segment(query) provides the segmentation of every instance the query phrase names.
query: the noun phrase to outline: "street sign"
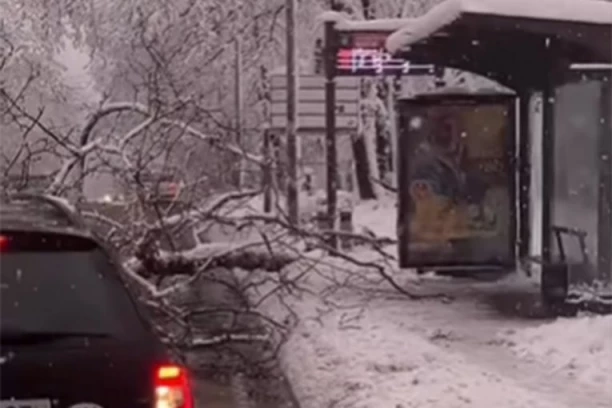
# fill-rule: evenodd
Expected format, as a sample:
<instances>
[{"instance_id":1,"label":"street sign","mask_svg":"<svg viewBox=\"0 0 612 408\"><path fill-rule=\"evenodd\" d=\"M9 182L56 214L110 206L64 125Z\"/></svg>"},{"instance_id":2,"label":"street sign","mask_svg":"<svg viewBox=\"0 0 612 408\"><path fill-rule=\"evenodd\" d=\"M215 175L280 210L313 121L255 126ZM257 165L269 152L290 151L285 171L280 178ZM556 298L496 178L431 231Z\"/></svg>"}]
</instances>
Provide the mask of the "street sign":
<instances>
[{"instance_id":1,"label":"street sign","mask_svg":"<svg viewBox=\"0 0 612 408\"><path fill-rule=\"evenodd\" d=\"M305 102L312 102L324 104L325 102L325 93L324 88L318 89L310 88L312 89L305 89L300 87L298 98L300 103ZM358 103L360 94L359 89L348 89L336 88L336 101ZM272 103L282 103L286 104L287 98L287 90L282 88L271 89L271 97Z\"/></svg>"},{"instance_id":2,"label":"street sign","mask_svg":"<svg viewBox=\"0 0 612 408\"><path fill-rule=\"evenodd\" d=\"M298 97L298 129L325 129L325 77L309 75L298 77L299 88ZM346 77L336 79L336 98L335 103L336 129L355 130L358 126L360 91L360 85L359 78ZM285 129L287 125L287 101L288 97L286 75L276 75L271 77L271 124L273 129Z\"/></svg>"},{"instance_id":3,"label":"street sign","mask_svg":"<svg viewBox=\"0 0 612 408\"><path fill-rule=\"evenodd\" d=\"M324 103L316 102L300 102L298 109L298 115L325 115L325 107ZM337 101L335 108L336 114L343 115L341 114L353 115L357 115L359 107L357 103L351 102L345 102ZM287 104L277 103L271 105L271 113L274 115L287 115Z\"/></svg>"},{"instance_id":4,"label":"street sign","mask_svg":"<svg viewBox=\"0 0 612 408\"><path fill-rule=\"evenodd\" d=\"M311 130L322 129L326 129L325 119L325 115L299 115L299 129ZM354 115L336 115L336 129L353 130L358 128L358 116ZM285 129L287 125L287 120L286 115L272 115L272 128L277 129Z\"/></svg>"},{"instance_id":5,"label":"street sign","mask_svg":"<svg viewBox=\"0 0 612 408\"><path fill-rule=\"evenodd\" d=\"M325 80L324 76L306 75L300 75L298 79L300 90L315 89L323 90L325 85ZM336 84L336 89L353 89L351 90L359 89L359 80L355 78L336 78L335 82ZM287 80L286 75L282 74L283 75L275 75L271 77L271 89L286 89Z\"/></svg>"}]
</instances>

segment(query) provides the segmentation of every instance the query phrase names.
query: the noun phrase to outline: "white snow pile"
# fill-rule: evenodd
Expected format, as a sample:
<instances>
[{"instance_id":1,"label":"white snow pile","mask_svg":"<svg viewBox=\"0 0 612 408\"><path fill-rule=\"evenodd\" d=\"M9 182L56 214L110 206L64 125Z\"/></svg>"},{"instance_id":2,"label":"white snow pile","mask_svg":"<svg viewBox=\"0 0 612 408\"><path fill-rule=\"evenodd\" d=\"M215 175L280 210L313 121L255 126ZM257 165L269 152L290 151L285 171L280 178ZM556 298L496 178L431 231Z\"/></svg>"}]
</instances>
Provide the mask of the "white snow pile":
<instances>
[{"instance_id":1,"label":"white snow pile","mask_svg":"<svg viewBox=\"0 0 612 408\"><path fill-rule=\"evenodd\" d=\"M608 389L612 389L612 316L584 316L579 318L569 319L557 319L556 321L533 328L528 328L505 336L511 343L512 349L520 358L537 361L548 366L553 370L561 370L577 380L586 384L595 384L604 386Z\"/></svg>"},{"instance_id":2,"label":"white snow pile","mask_svg":"<svg viewBox=\"0 0 612 408\"><path fill-rule=\"evenodd\" d=\"M353 213L354 226L356 233L370 233L380 238L387 238L396 239L396 228L397 210L395 197L385 196L378 200L371 200L362 202L355 206Z\"/></svg>"}]
</instances>

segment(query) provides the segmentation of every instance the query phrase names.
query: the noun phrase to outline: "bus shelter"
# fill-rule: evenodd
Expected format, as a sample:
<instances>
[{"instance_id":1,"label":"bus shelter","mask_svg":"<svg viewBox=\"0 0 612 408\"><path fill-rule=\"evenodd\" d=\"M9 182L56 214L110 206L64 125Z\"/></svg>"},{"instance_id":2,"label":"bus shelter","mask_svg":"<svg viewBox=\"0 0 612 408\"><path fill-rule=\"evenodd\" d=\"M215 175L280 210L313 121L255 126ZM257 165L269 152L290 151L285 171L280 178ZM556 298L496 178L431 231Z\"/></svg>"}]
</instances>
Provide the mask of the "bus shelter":
<instances>
[{"instance_id":1,"label":"bus shelter","mask_svg":"<svg viewBox=\"0 0 612 408\"><path fill-rule=\"evenodd\" d=\"M428 64L471 72L492 79L513 90L517 94L518 114L516 148L513 153L517 171L516 260L539 262L542 266L544 291L559 286L569 268L574 267L595 279L610 283L612 276L612 85L612 2L590 0L446 0L419 18L408 19L387 38L385 47L393 56L407 60L412 64ZM537 123L532 104L536 95L541 98L541 120ZM400 248L400 263L407 267L413 266L409 254ZM532 242L541 240L540 250L534 253ZM541 128L541 138L534 138L533 128ZM409 241L409 237L401 236L402 226L398 224L401 242ZM534 217L541 218L536 231L532 222Z\"/></svg>"}]
</instances>

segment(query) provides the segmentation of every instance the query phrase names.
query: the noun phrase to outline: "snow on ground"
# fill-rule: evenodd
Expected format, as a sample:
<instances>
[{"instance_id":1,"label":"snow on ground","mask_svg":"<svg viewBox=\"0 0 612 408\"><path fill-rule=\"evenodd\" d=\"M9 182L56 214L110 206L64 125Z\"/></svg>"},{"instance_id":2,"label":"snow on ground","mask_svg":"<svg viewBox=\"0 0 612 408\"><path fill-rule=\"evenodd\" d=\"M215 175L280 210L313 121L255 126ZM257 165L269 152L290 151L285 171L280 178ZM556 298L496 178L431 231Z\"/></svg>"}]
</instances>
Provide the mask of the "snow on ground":
<instances>
[{"instance_id":1,"label":"snow on ground","mask_svg":"<svg viewBox=\"0 0 612 408\"><path fill-rule=\"evenodd\" d=\"M612 399L610 342L611 318L560 319L547 324L498 314L487 301L492 296L501 299L524 296L521 291L537 291L537 286L517 275L501 282L469 283L444 280L424 280L407 271L398 271L391 262L388 271L405 288L418 293L429 293L441 290L453 295L453 301L440 299L410 300L394 291L376 272L313 252L304 254L309 260L290 265L277 280L298 282L290 293L276 290L271 295L262 288L254 295L262 312L278 321L293 321L295 326L281 353L282 364L302 408L409 408L567 408L581 406L592 408L609 408ZM377 235L393 237L395 229L395 203L388 201L363 203L355 209L356 231L366 228ZM380 254L357 249L352 255L364 261L380 258ZM581 384L561 371L570 369ZM273 290L277 285L269 284L268 289Z\"/></svg>"},{"instance_id":2,"label":"snow on ground","mask_svg":"<svg viewBox=\"0 0 612 408\"><path fill-rule=\"evenodd\" d=\"M391 197L384 197L379 200L371 200L365 201L356 206L353 213L354 226L357 233L361 233L365 229L369 230L378 237L396 239L396 217L397 211L395 198Z\"/></svg>"},{"instance_id":3,"label":"snow on ground","mask_svg":"<svg viewBox=\"0 0 612 408\"><path fill-rule=\"evenodd\" d=\"M299 316L299 322L283 351L282 358L285 371L303 408L337 407L372 408L393 407L449 408L489 408L493 406L501 408L561 408L559 401L543 399L540 395L524 388L513 379L482 367L460 353L447 350L434 340L452 335L451 331L432 328L424 334L414 328L424 326L423 305L430 313L432 309L448 309L452 307L439 300L422 301L416 304L389 291L379 292L372 298L359 288L343 289L328 294L331 282L343 281L351 276L351 272L341 272L338 264L331 267L319 267L316 275L301 284L310 294L297 297L270 298L262 304L262 310L280 320L291 314ZM366 288L365 276L374 277L362 271L358 277L348 278L354 283Z\"/></svg>"},{"instance_id":4,"label":"snow on ground","mask_svg":"<svg viewBox=\"0 0 612 408\"><path fill-rule=\"evenodd\" d=\"M521 358L541 361L552 369L564 372L581 382L589 384L600 384L612 390L612 316L584 316L573 319L559 319L554 322L510 334L507 339L512 342L512 349Z\"/></svg>"}]
</instances>

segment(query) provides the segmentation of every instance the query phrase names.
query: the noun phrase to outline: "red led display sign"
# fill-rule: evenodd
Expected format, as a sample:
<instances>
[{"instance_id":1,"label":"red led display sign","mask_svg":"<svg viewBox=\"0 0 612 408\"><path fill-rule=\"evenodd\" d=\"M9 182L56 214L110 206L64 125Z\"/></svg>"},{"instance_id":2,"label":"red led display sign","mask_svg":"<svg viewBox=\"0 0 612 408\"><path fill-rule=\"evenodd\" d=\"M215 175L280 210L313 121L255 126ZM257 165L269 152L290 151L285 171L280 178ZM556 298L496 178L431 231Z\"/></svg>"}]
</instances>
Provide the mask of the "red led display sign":
<instances>
[{"instance_id":1,"label":"red led display sign","mask_svg":"<svg viewBox=\"0 0 612 408\"><path fill-rule=\"evenodd\" d=\"M434 74L434 66L423 64L411 64L410 61L401 58L393 57L390 53L386 52L384 47L386 39L390 32L361 32L352 31L348 32L338 32L339 46L336 56L336 76L361 76L394 75L430 75Z\"/></svg>"}]
</instances>

